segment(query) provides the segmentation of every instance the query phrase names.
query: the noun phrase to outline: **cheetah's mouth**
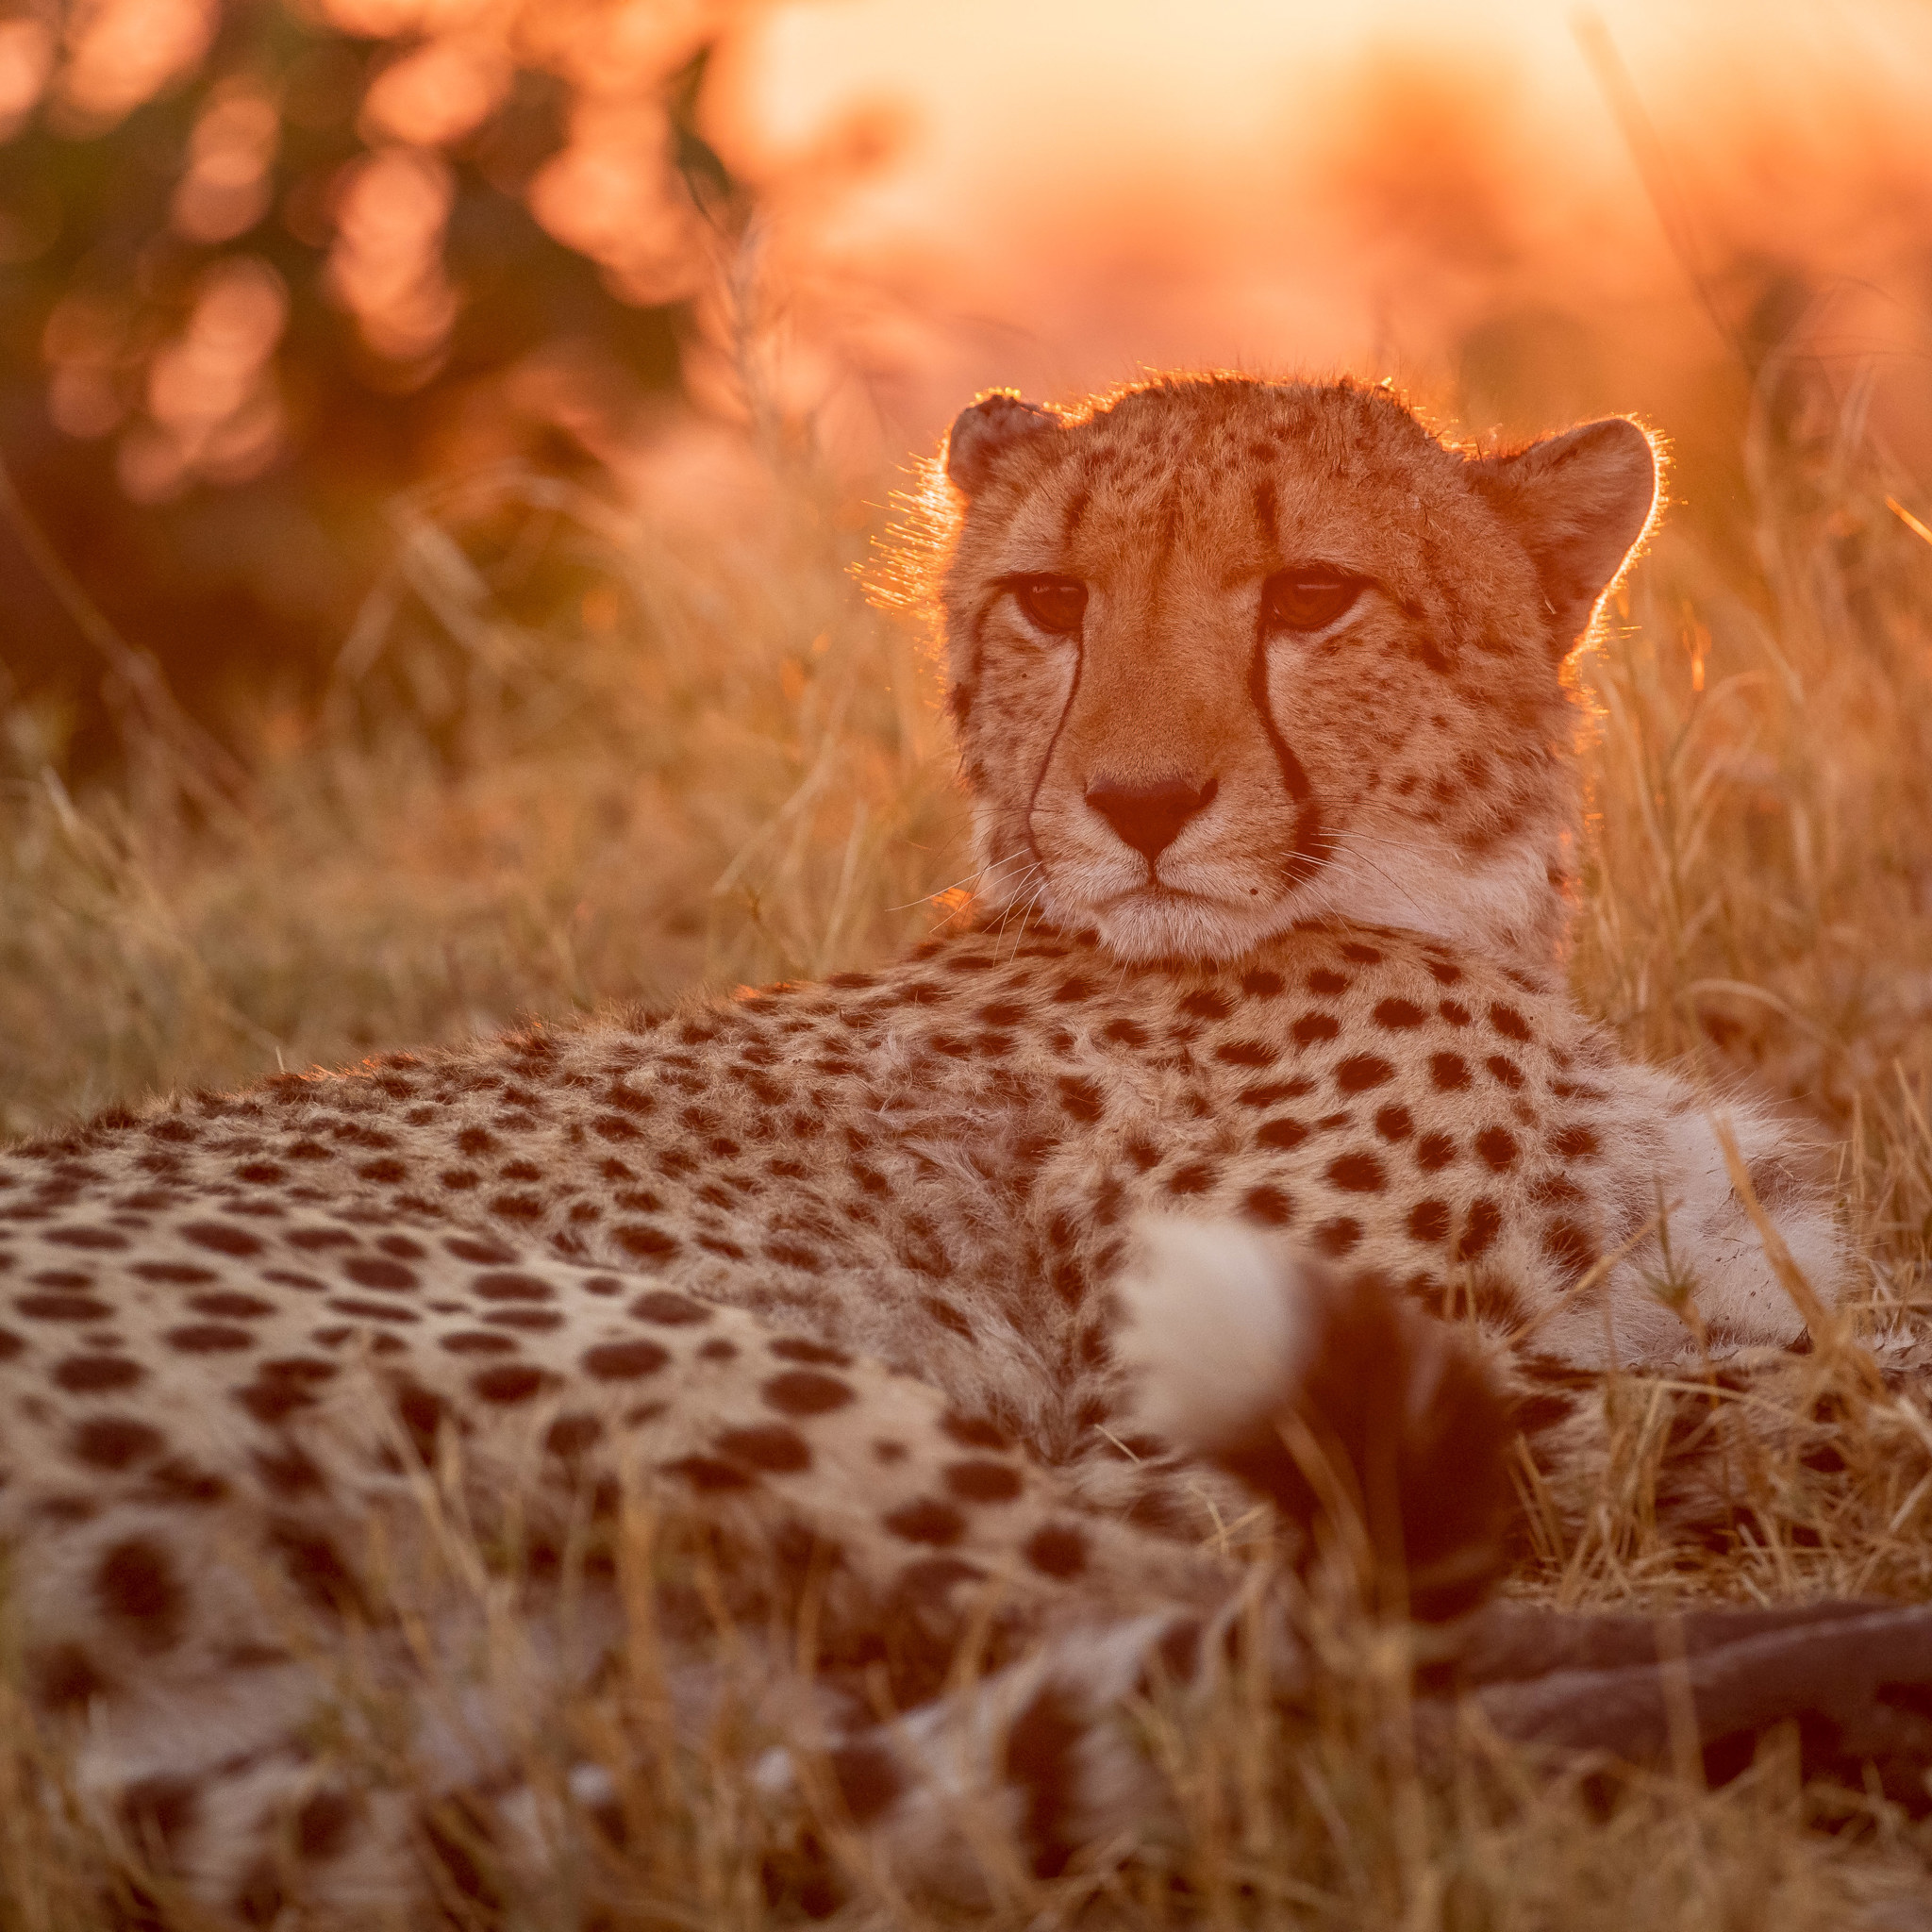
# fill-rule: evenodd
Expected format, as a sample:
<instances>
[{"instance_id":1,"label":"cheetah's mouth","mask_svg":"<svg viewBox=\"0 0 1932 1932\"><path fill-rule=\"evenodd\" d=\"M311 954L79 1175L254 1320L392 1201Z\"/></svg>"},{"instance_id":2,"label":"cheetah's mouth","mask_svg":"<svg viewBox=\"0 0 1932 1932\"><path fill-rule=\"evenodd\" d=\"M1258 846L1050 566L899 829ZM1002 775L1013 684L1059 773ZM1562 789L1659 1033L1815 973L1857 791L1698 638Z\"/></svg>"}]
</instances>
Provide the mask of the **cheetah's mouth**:
<instances>
[{"instance_id":1,"label":"cheetah's mouth","mask_svg":"<svg viewBox=\"0 0 1932 1932\"><path fill-rule=\"evenodd\" d=\"M1239 878L1214 877L1211 883L1186 885L1161 874L1162 853L1148 860L1144 878L1094 899L1093 909L1097 914L1120 908L1174 902L1218 908L1234 914L1274 913L1293 901L1325 874L1341 842L1311 797L1297 800L1295 837L1287 853L1267 867L1270 875L1242 882Z\"/></svg>"},{"instance_id":2,"label":"cheetah's mouth","mask_svg":"<svg viewBox=\"0 0 1932 1932\"><path fill-rule=\"evenodd\" d=\"M1340 842L1312 798L1298 799L1291 846L1270 858L1227 857L1217 863L1211 855L1191 854L1180 862L1181 880L1165 875L1166 854L1157 855L1134 880L1090 878L1080 912L1098 926L1103 943L1123 958L1236 958L1304 914L1309 893L1328 872Z\"/></svg>"},{"instance_id":3,"label":"cheetah's mouth","mask_svg":"<svg viewBox=\"0 0 1932 1932\"><path fill-rule=\"evenodd\" d=\"M1108 896L1096 904L1096 911L1104 911L1131 904L1147 904L1172 900L1211 904L1222 903L1218 895L1200 892L1169 884L1155 878Z\"/></svg>"}]
</instances>

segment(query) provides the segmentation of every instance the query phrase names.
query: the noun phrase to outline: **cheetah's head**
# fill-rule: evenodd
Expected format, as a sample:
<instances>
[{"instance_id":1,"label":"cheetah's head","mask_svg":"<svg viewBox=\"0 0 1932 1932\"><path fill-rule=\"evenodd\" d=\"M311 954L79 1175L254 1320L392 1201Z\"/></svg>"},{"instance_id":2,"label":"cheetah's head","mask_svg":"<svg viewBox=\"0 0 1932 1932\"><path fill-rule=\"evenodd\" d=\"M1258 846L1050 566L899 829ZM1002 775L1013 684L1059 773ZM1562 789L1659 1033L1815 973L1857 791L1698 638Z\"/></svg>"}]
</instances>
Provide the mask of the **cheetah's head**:
<instances>
[{"instance_id":1,"label":"cheetah's head","mask_svg":"<svg viewBox=\"0 0 1932 1932\"><path fill-rule=\"evenodd\" d=\"M1473 458L1444 446L1381 389L1208 377L1162 379L1078 411L1051 411L999 393L974 404L954 424L944 461L953 539L942 587L952 690L990 903L1037 906L1058 924L1092 928L1125 958L1233 957L1300 920L1328 914L1422 930L1550 966L1560 947L1575 829L1574 727L1563 664L1649 521L1657 491L1653 447L1637 425L1610 418L1506 454Z\"/></svg>"}]
</instances>

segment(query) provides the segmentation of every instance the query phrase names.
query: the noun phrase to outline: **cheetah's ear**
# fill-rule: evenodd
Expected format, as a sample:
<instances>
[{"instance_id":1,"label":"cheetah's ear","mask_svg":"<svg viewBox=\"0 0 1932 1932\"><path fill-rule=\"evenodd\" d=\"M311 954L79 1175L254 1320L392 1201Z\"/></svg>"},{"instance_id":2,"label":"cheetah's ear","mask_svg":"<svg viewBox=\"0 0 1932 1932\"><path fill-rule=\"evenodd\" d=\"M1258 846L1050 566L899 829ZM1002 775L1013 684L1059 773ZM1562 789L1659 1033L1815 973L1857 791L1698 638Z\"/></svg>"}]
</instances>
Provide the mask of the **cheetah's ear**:
<instances>
[{"instance_id":1,"label":"cheetah's ear","mask_svg":"<svg viewBox=\"0 0 1932 1932\"><path fill-rule=\"evenodd\" d=\"M1556 657L1564 657L1589 625L1599 599L1616 577L1650 521L1657 491L1657 457L1649 438L1637 424L1610 417L1536 442L1519 451L1477 459L1470 464L1470 479L1514 529L1535 564L1552 618L1551 641Z\"/></svg>"},{"instance_id":2,"label":"cheetah's ear","mask_svg":"<svg viewBox=\"0 0 1932 1932\"><path fill-rule=\"evenodd\" d=\"M944 462L946 476L969 498L980 491L1006 453L1013 446L1058 426L1058 419L1047 409L1024 401L1012 391L998 391L980 398L959 414L949 434Z\"/></svg>"}]
</instances>

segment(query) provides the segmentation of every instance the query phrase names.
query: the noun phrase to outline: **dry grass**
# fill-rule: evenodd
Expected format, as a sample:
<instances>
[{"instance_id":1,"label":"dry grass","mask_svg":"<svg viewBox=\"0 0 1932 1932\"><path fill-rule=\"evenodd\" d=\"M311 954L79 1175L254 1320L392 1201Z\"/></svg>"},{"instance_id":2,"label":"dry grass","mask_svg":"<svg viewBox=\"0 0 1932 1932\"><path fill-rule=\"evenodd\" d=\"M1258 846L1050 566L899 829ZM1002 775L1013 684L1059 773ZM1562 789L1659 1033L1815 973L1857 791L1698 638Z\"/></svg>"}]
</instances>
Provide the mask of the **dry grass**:
<instances>
[{"instance_id":1,"label":"dry grass","mask_svg":"<svg viewBox=\"0 0 1932 1932\"><path fill-rule=\"evenodd\" d=\"M0 1137L14 1136L122 1099L358 1058L374 1043L444 1040L624 997L665 1000L701 978L717 985L822 974L924 933L961 823L930 664L917 642L867 608L849 577L866 533L804 481L775 482L741 512L747 535L661 537L568 490L512 473L405 508L396 580L372 600L323 715L265 708L251 723L259 780L242 809L197 808L156 745L136 741L127 789L74 800L58 777L58 719L0 707ZM451 538L471 537L490 560L479 568ZM550 620L534 629L519 608L535 602Z\"/></svg>"},{"instance_id":2,"label":"dry grass","mask_svg":"<svg viewBox=\"0 0 1932 1932\"><path fill-rule=\"evenodd\" d=\"M188 805L160 753L134 757L125 790L71 796L58 776L58 720L0 708L0 1134L27 1133L111 1101L256 1074L686 986L814 974L885 955L935 920L926 899L964 871L949 752L923 642L869 609L851 580L867 528L808 477L785 475L745 517L672 537L514 477L410 508L394 583L353 641L325 715L265 708L256 722L258 787L242 809ZM1722 1405L1756 1525L1724 1557L1673 1547L1650 1520L1647 1491L1674 1420L1671 1391L1632 1379L1615 1457L1564 1534L1542 1509L1515 1589L1565 1603L1634 1606L1695 1593L1757 1598L1932 1588L1932 1424L1870 1376L1864 1341L1915 1323L1932 1290L1932 549L1885 505L1895 482L1850 416L1762 410L1751 442L1757 565L1741 575L1688 534L1666 534L1635 575L1584 678L1600 716L1574 987L1639 1055L1690 1055L1717 1090L1751 1067L1819 1125L1864 1270L1855 1330L1808 1361L1774 1415ZM1050 1885L1015 1877L971 1924L1475 1928L1924 1926L1932 1839L1873 1796L1804 1788L1779 1750L1721 1793L1657 1774L1605 1790L1472 1733L1426 1778L1417 1772L1388 1641L1357 1627L1330 1630L1331 1690L1314 1720L1288 1727L1254 1694L1188 1726L1142 1714L1175 1784L1186 1831ZM746 1784L756 1728L729 1713L698 1743L670 1735L641 1648L618 1682L571 1705L528 1748L557 1857L512 1923L560 1926L595 1900L615 1926L757 1926L795 1916L758 1876L775 1833ZM0 1762L0 1929L92 1924L101 1851L27 1794L36 1748L17 1711ZM610 1767L638 1828L617 1854L558 1796L563 1763L586 1753ZM848 1924L912 1923L860 1873Z\"/></svg>"},{"instance_id":3,"label":"dry grass","mask_svg":"<svg viewBox=\"0 0 1932 1932\"><path fill-rule=\"evenodd\" d=\"M378 1794L431 1788L408 1744L406 1716L450 1709L480 1682L509 1714L504 1759L519 1771L515 1824L485 1839L462 1799L443 1799L430 1814L443 1844L468 1854L493 1903L479 1908L476 1886L446 1895L447 1918L368 1909L290 1921L304 1927L624 1932L762 1932L821 1917L831 1895L842 1932L1051 1932L1051 1928L1291 1927L1324 1932L1924 1932L1932 1826L1912 1824L1876 1794L1803 1782L1791 1737L1774 1736L1741 1777L1712 1792L1688 1774L1609 1772L1603 1764L1542 1761L1462 1713L1450 1733L1414 1722L1407 1636L1319 1603L1303 1605L1304 1630L1322 1665L1309 1708L1285 1716L1263 1683L1239 1671L1184 1717L1159 1693L1122 1719L1172 1784L1173 1817L1089 1849L1060 1876L1036 1879L995 1825L979 1820L987 1897L911 1906L810 1774L804 1812L761 1794L751 1773L775 1734L758 1703L772 1675L762 1655L741 1642L719 1700L701 1723L673 1723L653 1573L669 1559L657 1525L640 1514L622 1523L617 1545L628 1639L593 1690L540 1690L518 1636L531 1604L460 1549L444 1567L419 1561L414 1589L441 1584L439 1657L402 1686L360 1650L312 1738L316 1767ZM0 1924L9 1932L123 1932L131 1922L162 1932L210 1932L230 1923L198 1910L128 1842L86 1823L24 1707L0 1693ZM589 1763L607 1772L624 1824L623 1843L572 1799L569 1774ZM450 1625L491 1634L467 1676ZM427 1598L394 1591L391 1607L420 1607Z\"/></svg>"}]
</instances>

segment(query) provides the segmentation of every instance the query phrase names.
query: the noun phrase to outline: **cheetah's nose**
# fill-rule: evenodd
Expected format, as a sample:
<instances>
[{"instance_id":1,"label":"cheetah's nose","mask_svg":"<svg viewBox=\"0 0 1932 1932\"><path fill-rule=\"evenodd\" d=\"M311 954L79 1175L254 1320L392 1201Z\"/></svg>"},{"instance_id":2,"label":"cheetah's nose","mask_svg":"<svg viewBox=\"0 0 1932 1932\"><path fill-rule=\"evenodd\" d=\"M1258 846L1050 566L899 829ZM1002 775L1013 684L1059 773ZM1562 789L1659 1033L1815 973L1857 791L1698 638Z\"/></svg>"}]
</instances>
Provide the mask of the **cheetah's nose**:
<instances>
[{"instance_id":1,"label":"cheetah's nose","mask_svg":"<svg viewBox=\"0 0 1932 1932\"><path fill-rule=\"evenodd\" d=\"M1128 845L1142 853L1152 865L1161 852L1173 842L1188 821L1209 805L1218 791L1218 780L1211 777L1198 787L1176 777L1143 786L1127 786L1100 781L1088 788L1085 802L1108 820L1120 838Z\"/></svg>"}]
</instances>

